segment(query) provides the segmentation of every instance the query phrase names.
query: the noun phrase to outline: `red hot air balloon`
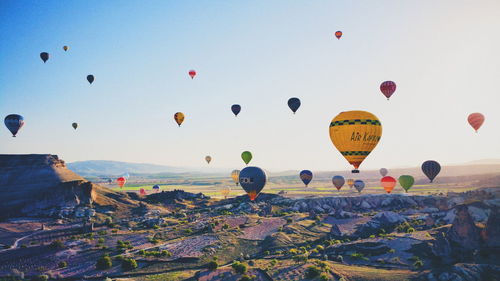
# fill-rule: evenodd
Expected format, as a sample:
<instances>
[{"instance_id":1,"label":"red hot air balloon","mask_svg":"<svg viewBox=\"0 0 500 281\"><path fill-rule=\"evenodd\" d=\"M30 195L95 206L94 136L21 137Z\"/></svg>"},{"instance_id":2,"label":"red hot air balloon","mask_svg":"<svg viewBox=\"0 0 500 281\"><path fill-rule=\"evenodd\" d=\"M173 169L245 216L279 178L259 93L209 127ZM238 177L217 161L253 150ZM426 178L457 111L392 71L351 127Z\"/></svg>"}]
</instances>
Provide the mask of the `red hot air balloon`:
<instances>
[{"instance_id":1,"label":"red hot air balloon","mask_svg":"<svg viewBox=\"0 0 500 281\"><path fill-rule=\"evenodd\" d=\"M143 188L141 188L140 191L140 195L144 196L148 194L147 193L145 189Z\"/></svg>"},{"instance_id":2,"label":"red hot air balloon","mask_svg":"<svg viewBox=\"0 0 500 281\"><path fill-rule=\"evenodd\" d=\"M188 73L191 78L193 79L196 75L197 74L195 70L190 70Z\"/></svg>"},{"instance_id":3,"label":"red hot air balloon","mask_svg":"<svg viewBox=\"0 0 500 281\"><path fill-rule=\"evenodd\" d=\"M343 31L336 31L335 34L336 38L339 39L341 38L343 33L341 32Z\"/></svg>"},{"instance_id":4,"label":"red hot air balloon","mask_svg":"<svg viewBox=\"0 0 500 281\"><path fill-rule=\"evenodd\" d=\"M391 193L391 192L394 188L396 184L396 179L392 177L388 176L386 176L381 179L381 183L383 187L387 193Z\"/></svg>"},{"instance_id":5,"label":"red hot air balloon","mask_svg":"<svg viewBox=\"0 0 500 281\"><path fill-rule=\"evenodd\" d=\"M126 178L124 177L120 177L116 179L117 182L120 188L124 188L122 187L124 186L126 182Z\"/></svg>"},{"instance_id":6,"label":"red hot air balloon","mask_svg":"<svg viewBox=\"0 0 500 281\"><path fill-rule=\"evenodd\" d=\"M484 115L480 113L473 113L468 116L468 121L471 126L475 129L476 133L482 125L484 123L485 119Z\"/></svg>"},{"instance_id":7,"label":"red hot air balloon","mask_svg":"<svg viewBox=\"0 0 500 281\"><path fill-rule=\"evenodd\" d=\"M385 81L380 86L380 90L387 98L388 101L389 99L395 91L396 89L396 83L392 81Z\"/></svg>"}]
</instances>

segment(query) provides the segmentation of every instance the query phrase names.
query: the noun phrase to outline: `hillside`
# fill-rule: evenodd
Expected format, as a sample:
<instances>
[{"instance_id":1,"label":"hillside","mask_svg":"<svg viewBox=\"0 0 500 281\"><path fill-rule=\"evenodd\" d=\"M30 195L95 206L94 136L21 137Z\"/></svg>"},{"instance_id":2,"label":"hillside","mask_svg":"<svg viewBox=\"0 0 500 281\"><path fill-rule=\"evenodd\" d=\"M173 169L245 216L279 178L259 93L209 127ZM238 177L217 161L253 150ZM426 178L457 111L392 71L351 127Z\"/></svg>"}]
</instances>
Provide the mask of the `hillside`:
<instances>
[{"instance_id":1,"label":"hillside","mask_svg":"<svg viewBox=\"0 0 500 281\"><path fill-rule=\"evenodd\" d=\"M118 176L125 173L136 174L146 174L169 173L177 173L186 172L186 169L160 165L143 163L132 163L115 161L99 160L91 160L87 161L80 161L67 164L68 169L84 176Z\"/></svg>"}]
</instances>

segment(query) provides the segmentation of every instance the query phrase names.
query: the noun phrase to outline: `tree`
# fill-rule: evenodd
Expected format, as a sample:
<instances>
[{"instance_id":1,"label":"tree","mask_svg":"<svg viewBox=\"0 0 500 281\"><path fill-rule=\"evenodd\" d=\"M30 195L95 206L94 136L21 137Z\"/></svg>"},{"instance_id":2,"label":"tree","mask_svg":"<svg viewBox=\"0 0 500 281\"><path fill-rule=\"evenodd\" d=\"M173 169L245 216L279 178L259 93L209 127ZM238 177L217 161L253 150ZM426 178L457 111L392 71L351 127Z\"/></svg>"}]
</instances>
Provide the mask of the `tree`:
<instances>
[{"instance_id":1,"label":"tree","mask_svg":"<svg viewBox=\"0 0 500 281\"><path fill-rule=\"evenodd\" d=\"M68 264L67 263L66 261L62 261L58 263L58 267L61 268L66 268Z\"/></svg>"},{"instance_id":2,"label":"tree","mask_svg":"<svg viewBox=\"0 0 500 281\"><path fill-rule=\"evenodd\" d=\"M235 272L239 274L243 274L247 272L247 266L244 264L238 261L235 261L231 266L235 271Z\"/></svg>"},{"instance_id":3,"label":"tree","mask_svg":"<svg viewBox=\"0 0 500 281\"><path fill-rule=\"evenodd\" d=\"M213 260L211 261L207 264L207 267L208 269L213 271L213 270L217 269L219 265L217 261Z\"/></svg>"},{"instance_id":4,"label":"tree","mask_svg":"<svg viewBox=\"0 0 500 281\"><path fill-rule=\"evenodd\" d=\"M132 270L138 267L136 260L131 258L127 258L122 260L122 264L121 265L122 269L128 271L128 270Z\"/></svg>"},{"instance_id":5,"label":"tree","mask_svg":"<svg viewBox=\"0 0 500 281\"><path fill-rule=\"evenodd\" d=\"M108 256L104 256L100 258L99 258L96 263L96 268L100 270L103 270L108 269L112 267L112 261L110 257Z\"/></svg>"}]
</instances>

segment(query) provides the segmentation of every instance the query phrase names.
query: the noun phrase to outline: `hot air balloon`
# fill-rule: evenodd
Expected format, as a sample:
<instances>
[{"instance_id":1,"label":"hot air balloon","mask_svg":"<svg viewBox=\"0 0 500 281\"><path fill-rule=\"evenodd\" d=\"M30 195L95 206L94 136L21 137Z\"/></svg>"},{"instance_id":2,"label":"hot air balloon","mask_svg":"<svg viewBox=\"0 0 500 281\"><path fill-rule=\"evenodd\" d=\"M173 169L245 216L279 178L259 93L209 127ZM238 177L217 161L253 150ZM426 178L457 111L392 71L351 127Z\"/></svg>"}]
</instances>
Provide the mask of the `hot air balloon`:
<instances>
[{"instance_id":1,"label":"hot air balloon","mask_svg":"<svg viewBox=\"0 0 500 281\"><path fill-rule=\"evenodd\" d=\"M247 167L240 171L239 180L240 184L247 193L251 201L254 201L264 187L266 183L267 178L265 172L261 169L257 167Z\"/></svg>"},{"instance_id":2,"label":"hot air balloon","mask_svg":"<svg viewBox=\"0 0 500 281\"><path fill-rule=\"evenodd\" d=\"M469 124L473 127L476 132L477 134L477 132L484 122L485 118L483 114L479 113L473 113L468 116L468 120Z\"/></svg>"},{"instance_id":3,"label":"hot air balloon","mask_svg":"<svg viewBox=\"0 0 500 281\"><path fill-rule=\"evenodd\" d=\"M112 183L112 179L108 179L108 184L111 184Z\"/></svg>"},{"instance_id":4,"label":"hot air balloon","mask_svg":"<svg viewBox=\"0 0 500 281\"><path fill-rule=\"evenodd\" d=\"M174 119L178 125L180 127L183 122L185 117L183 113L182 112L178 112L174 114Z\"/></svg>"},{"instance_id":5,"label":"hot air balloon","mask_svg":"<svg viewBox=\"0 0 500 281\"><path fill-rule=\"evenodd\" d=\"M388 170L385 168L381 168L379 171L382 177L384 177L388 174Z\"/></svg>"},{"instance_id":6,"label":"hot air balloon","mask_svg":"<svg viewBox=\"0 0 500 281\"><path fill-rule=\"evenodd\" d=\"M313 173L309 170L302 170L299 174L300 179L301 179L307 188L308 185L311 181L313 177Z\"/></svg>"},{"instance_id":7,"label":"hot air balloon","mask_svg":"<svg viewBox=\"0 0 500 281\"><path fill-rule=\"evenodd\" d=\"M288 100L288 105L289 107L292 111L295 114L297 110L298 110L301 105L301 102L299 98L293 97Z\"/></svg>"},{"instance_id":8,"label":"hot air balloon","mask_svg":"<svg viewBox=\"0 0 500 281\"><path fill-rule=\"evenodd\" d=\"M354 182L354 186L355 188L358 192L359 193L364 189L365 185L365 183L361 180L357 180Z\"/></svg>"},{"instance_id":9,"label":"hot air balloon","mask_svg":"<svg viewBox=\"0 0 500 281\"><path fill-rule=\"evenodd\" d=\"M122 187L124 186L126 182L126 178L122 177L120 177L116 179L117 182L120 188L124 188Z\"/></svg>"},{"instance_id":10,"label":"hot air balloon","mask_svg":"<svg viewBox=\"0 0 500 281\"><path fill-rule=\"evenodd\" d=\"M142 187L139 191L140 195L143 196L147 195L147 193L145 189L143 188Z\"/></svg>"},{"instance_id":11,"label":"hot air balloon","mask_svg":"<svg viewBox=\"0 0 500 281\"><path fill-rule=\"evenodd\" d=\"M94 76L90 74L87 76L88 83L89 82L91 84L92 84L94 80Z\"/></svg>"},{"instance_id":12,"label":"hot air balloon","mask_svg":"<svg viewBox=\"0 0 500 281\"><path fill-rule=\"evenodd\" d=\"M340 191L340 190L345 183L345 181L344 177L337 175L332 178L332 182L335 187Z\"/></svg>"},{"instance_id":13,"label":"hot air balloon","mask_svg":"<svg viewBox=\"0 0 500 281\"><path fill-rule=\"evenodd\" d=\"M159 185L155 185L151 188L157 192L161 190L159 189L161 189Z\"/></svg>"},{"instance_id":14,"label":"hot air balloon","mask_svg":"<svg viewBox=\"0 0 500 281\"><path fill-rule=\"evenodd\" d=\"M351 189L354 185L354 181L355 183L354 179L348 179L347 182L348 185Z\"/></svg>"},{"instance_id":15,"label":"hot air balloon","mask_svg":"<svg viewBox=\"0 0 500 281\"><path fill-rule=\"evenodd\" d=\"M335 34L336 38L339 39L341 38L343 33L341 32L343 31L336 31Z\"/></svg>"},{"instance_id":16,"label":"hot air balloon","mask_svg":"<svg viewBox=\"0 0 500 281\"><path fill-rule=\"evenodd\" d=\"M239 104L235 104L231 106L231 110L235 116L237 116L241 110L241 106Z\"/></svg>"},{"instance_id":17,"label":"hot air balloon","mask_svg":"<svg viewBox=\"0 0 500 281\"><path fill-rule=\"evenodd\" d=\"M212 158L211 156L206 156L205 159L208 164L211 162Z\"/></svg>"},{"instance_id":18,"label":"hot air balloon","mask_svg":"<svg viewBox=\"0 0 500 281\"><path fill-rule=\"evenodd\" d=\"M11 114L7 116L6 116L4 120L4 123L7 128L12 134L13 137L17 137L16 136L19 130L23 127L24 123L24 119L21 115L15 114Z\"/></svg>"},{"instance_id":19,"label":"hot air balloon","mask_svg":"<svg viewBox=\"0 0 500 281\"><path fill-rule=\"evenodd\" d=\"M388 101L389 99L395 91L396 90L396 86L395 82L391 81L385 81L380 85L380 89L382 93L385 95Z\"/></svg>"},{"instance_id":20,"label":"hot air balloon","mask_svg":"<svg viewBox=\"0 0 500 281\"><path fill-rule=\"evenodd\" d=\"M225 200L229 194L231 190L229 187L223 187L220 191L221 193L224 197Z\"/></svg>"},{"instance_id":21,"label":"hot air balloon","mask_svg":"<svg viewBox=\"0 0 500 281\"><path fill-rule=\"evenodd\" d=\"M188 73L191 78L192 78L193 80L196 75L197 74L195 70L190 70Z\"/></svg>"},{"instance_id":22,"label":"hot air balloon","mask_svg":"<svg viewBox=\"0 0 500 281\"><path fill-rule=\"evenodd\" d=\"M382 125L374 114L364 111L349 111L345 112L342 112L335 117L330 123L329 132L331 140L334 145L350 164L354 166L353 173L359 173L358 168L364 160L377 145L382 135Z\"/></svg>"},{"instance_id":23,"label":"hot air balloon","mask_svg":"<svg viewBox=\"0 0 500 281\"><path fill-rule=\"evenodd\" d=\"M248 164L252 159L252 153L248 151L244 151L243 153L242 151L241 157L244 162L248 165Z\"/></svg>"},{"instance_id":24,"label":"hot air balloon","mask_svg":"<svg viewBox=\"0 0 500 281\"><path fill-rule=\"evenodd\" d=\"M76 123L72 123L72 127L76 130L78 128L78 124Z\"/></svg>"},{"instance_id":25,"label":"hot air balloon","mask_svg":"<svg viewBox=\"0 0 500 281\"><path fill-rule=\"evenodd\" d=\"M424 174L429 178L431 183L432 183L434 179L439 173L441 169L441 167L439 163L435 161L431 160L428 160L423 163L421 167Z\"/></svg>"},{"instance_id":26,"label":"hot air balloon","mask_svg":"<svg viewBox=\"0 0 500 281\"><path fill-rule=\"evenodd\" d=\"M233 170L231 173L231 177L235 183L237 186L239 182L239 178L240 170Z\"/></svg>"},{"instance_id":27,"label":"hot air balloon","mask_svg":"<svg viewBox=\"0 0 500 281\"><path fill-rule=\"evenodd\" d=\"M129 179L130 178L130 174L127 172L122 175L122 177L126 178L124 179Z\"/></svg>"},{"instance_id":28,"label":"hot air balloon","mask_svg":"<svg viewBox=\"0 0 500 281\"><path fill-rule=\"evenodd\" d=\"M381 184L383 188L384 188L387 193L391 193L394 188L396 184L396 179L393 179L395 178L388 176L386 176L381 179Z\"/></svg>"},{"instance_id":29,"label":"hot air balloon","mask_svg":"<svg viewBox=\"0 0 500 281\"><path fill-rule=\"evenodd\" d=\"M46 62L49 58L49 54L46 52L42 52L41 54L40 52L40 57L43 61L45 64Z\"/></svg>"},{"instance_id":30,"label":"hot air balloon","mask_svg":"<svg viewBox=\"0 0 500 281\"><path fill-rule=\"evenodd\" d=\"M67 46L63 46L63 50L66 51L70 48Z\"/></svg>"},{"instance_id":31,"label":"hot air balloon","mask_svg":"<svg viewBox=\"0 0 500 281\"><path fill-rule=\"evenodd\" d=\"M413 186L414 182L415 181L413 176L409 175L401 175L398 180L400 184L405 191L406 192Z\"/></svg>"}]
</instances>

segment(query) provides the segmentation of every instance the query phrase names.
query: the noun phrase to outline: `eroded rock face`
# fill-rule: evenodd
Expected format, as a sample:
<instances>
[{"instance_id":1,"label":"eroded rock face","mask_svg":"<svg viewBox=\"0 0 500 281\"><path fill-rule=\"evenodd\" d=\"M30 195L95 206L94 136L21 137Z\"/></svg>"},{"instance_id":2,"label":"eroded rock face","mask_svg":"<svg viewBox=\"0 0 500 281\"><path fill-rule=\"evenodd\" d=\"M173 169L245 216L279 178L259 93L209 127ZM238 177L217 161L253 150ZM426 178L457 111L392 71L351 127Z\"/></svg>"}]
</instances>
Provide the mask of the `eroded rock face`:
<instances>
[{"instance_id":1,"label":"eroded rock face","mask_svg":"<svg viewBox=\"0 0 500 281\"><path fill-rule=\"evenodd\" d=\"M456 207L456 215L451 227L448 232L447 236L449 240L456 243L466 249L476 249L479 247L480 239L480 232L478 228L475 224L473 219L469 212L468 207L463 205L461 205Z\"/></svg>"},{"instance_id":2,"label":"eroded rock face","mask_svg":"<svg viewBox=\"0 0 500 281\"><path fill-rule=\"evenodd\" d=\"M492 211L492 212L486 224L486 226L483 233L483 238L485 242L485 246L488 247L495 247L499 248L500 246L500 210L497 208Z\"/></svg>"}]
</instances>

